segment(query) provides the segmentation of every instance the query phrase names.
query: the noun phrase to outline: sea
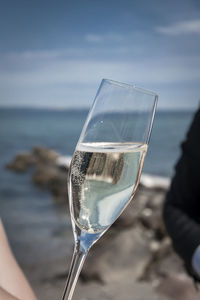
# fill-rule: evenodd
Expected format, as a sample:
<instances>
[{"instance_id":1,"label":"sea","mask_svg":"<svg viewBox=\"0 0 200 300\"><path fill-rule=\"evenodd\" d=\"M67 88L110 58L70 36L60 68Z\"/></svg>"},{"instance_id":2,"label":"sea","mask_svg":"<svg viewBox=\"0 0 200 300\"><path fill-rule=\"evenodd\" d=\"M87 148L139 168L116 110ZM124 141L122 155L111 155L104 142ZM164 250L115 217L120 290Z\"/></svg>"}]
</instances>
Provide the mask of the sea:
<instances>
[{"instance_id":1,"label":"sea","mask_svg":"<svg viewBox=\"0 0 200 300\"><path fill-rule=\"evenodd\" d=\"M19 262L23 264L36 263L41 261L55 259L71 250L72 241L70 220L67 216L67 207L58 207L52 200L50 193L33 185L31 181L31 171L21 174L12 172L6 168L6 164L12 161L16 154L23 152L31 151L34 146L40 146L49 148L55 150L63 156L72 156L86 118L88 113L88 109L70 109L56 110L25 108L0 108L0 166L1 170L0 175L0 216L2 219L12 248ZM143 173L165 177L173 177L175 163L180 155L180 146L186 135L189 126L194 115L194 111L157 111L155 119L147 156L144 164ZM60 237L65 234L66 240Z\"/></svg>"}]
</instances>

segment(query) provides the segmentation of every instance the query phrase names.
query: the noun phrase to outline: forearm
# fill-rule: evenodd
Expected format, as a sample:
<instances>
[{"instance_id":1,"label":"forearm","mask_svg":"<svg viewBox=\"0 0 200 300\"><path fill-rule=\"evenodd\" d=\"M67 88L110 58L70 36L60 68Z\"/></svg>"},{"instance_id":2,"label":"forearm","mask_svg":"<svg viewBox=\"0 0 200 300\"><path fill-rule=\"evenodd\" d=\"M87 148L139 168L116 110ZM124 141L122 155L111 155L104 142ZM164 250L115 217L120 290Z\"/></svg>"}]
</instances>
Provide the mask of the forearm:
<instances>
[{"instance_id":1,"label":"forearm","mask_svg":"<svg viewBox=\"0 0 200 300\"><path fill-rule=\"evenodd\" d=\"M6 291L0 287L0 300L21 300L13 296Z\"/></svg>"},{"instance_id":2,"label":"forearm","mask_svg":"<svg viewBox=\"0 0 200 300\"><path fill-rule=\"evenodd\" d=\"M0 281L1 293L8 293L8 297L9 297L9 294L13 295L18 298L9 298L8 299L32 300L36 300L36 299L33 292L22 271L16 261L13 255L9 246L7 238L2 224L0 219ZM3 296L0 299L4 300Z\"/></svg>"}]
</instances>

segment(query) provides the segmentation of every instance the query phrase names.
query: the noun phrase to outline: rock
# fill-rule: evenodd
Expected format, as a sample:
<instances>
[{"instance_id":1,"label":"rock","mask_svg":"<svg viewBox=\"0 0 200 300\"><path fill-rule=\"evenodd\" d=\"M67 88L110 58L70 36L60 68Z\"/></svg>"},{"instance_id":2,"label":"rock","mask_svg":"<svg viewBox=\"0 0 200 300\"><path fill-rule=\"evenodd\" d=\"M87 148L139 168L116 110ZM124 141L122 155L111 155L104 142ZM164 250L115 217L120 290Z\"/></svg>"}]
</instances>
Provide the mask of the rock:
<instances>
[{"instance_id":1,"label":"rock","mask_svg":"<svg viewBox=\"0 0 200 300\"><path fill-rule=\"evenodd\" d=\"M106 285L99 284L95 282L91 282L86 284L79 281L77 285L73 296L73 300L169 300L169 298L161 294L158 294L155 290L150 284L146 283L138 283L133 281L132 278L123 277L118 281L111 281ZM43 300L56 299L61 299L62 294L64 287L66 281L63 280L56 281L42 282L42 283L35 285L36 294L38 298Z\"/></svg>"},{"instance_id":2,"label":"rock","mask_svg":"<svg viewBox=\"0 0 200 300\"><path fill-rule=\"evenodd\" d=\"M153 254L157 256L157 259L162 259L167 255L171 254L172 248L171 240L167 237L165 237L161 242L155 241L156 240L151 241L150 248Z\"/></svg>"},{"instance_id":3,"label":"rock","mask_svg":"<svg viewBox=\"0 0 200 300\"><path fill-rule=\"evenodd\" d=\"M149 239L144 232L138 225L133 228L128 229L119 231L115 228L112 229L105 234L90 251L83 270L82 276L87 277L89 281L94 276L100 279L101 282L107 283L111 280L117 280L121 276L128 277L130 276L134 280L140 276L145 266L150 258L151 254L149 247Z\"/></svg>"},{"instance_id":4,"label":"rock","mask_svg":"<svg viewBox=\"0 0 200 300\"><path fill-rule=\"evenodd\" d=\"M95 283L91 283L87 285L84 285L79 283L75 291L73 299L76 300L112 300L110 299L117 300L169 300L169 298L163 295L159 294L154 290L150 284L144 283L139 283L135 282L131 277L122 277L117 281L111 281L106 285L99 285Z\"/></svg>"},{"instance_id":5,"label":"rock","mask_svg":"<svg viewBox=\"0 0 200 300\"><path fill-rule=\"evenodd\" d=\"M24 153L18 154L15 158L11 163L7 165L7 168L19 172L25 172L30 166L34 166L32 177L32 181L36 184L41 187L49 190L52 194L55 201L60 204L68 202L67 183L67 178L68 174L69 164L62 167L61 162L63 162L63 157L60 162L59 157L60 157L58 153L52 150L45 148L39 147L35 147L31 153Z\"/></svg>"},{"instance_id":6,"label":"rock","mask_svg":"<svg viewBox=\"0 0 200 300\"><path fill-rule=\"evenodd\" d=\"M32 178L34 183L41 186L42 187L49 187L51 181L52 181L58 177L59 176L58 173L59 172L56 167L53 166L41 165L39 166L38 166L36 170L33 174Z\"/></svg>"},{"instance_id":7,"label":"rock","mask_svg":"<svg viewBox=\"0 0 200 300\"><path fill-rule=\"evenodd\" d=\"M155 266L155 268L154 270L156 273L157 278L165 278L174 274L185 274L186 277L186 272L182 261L174 252L172 248L169 249L169 250L165 255L161 256L160 257Z\"/></svg>"},{"instance_id":8,"label":"rock","mask_svg":"<svg viewBox=\"0 0 200 300\"><path fill-rule=\"evenodd\" d=\"M156 241L155 240L150 242L150 247L152 254L148 262L143 270L142 275L139 279L139 280L143 281L147 281L154 282L155 280L160 281L160 279L164 278L172 274L185 274L185 270L183 266L183 264L181 260L174 252L172 248L171 241L168 237L167 237L160 242Z\"/></svg>"},{"instance_id":9,"label":"rock","mask_svg":"<svg viewBox=\"0 0 200 300\"><path fill-rule=\"evenodd\" d=\"M63 204L68 204L68 196L67 179L67 173L62 172L64 173L62 174L61 172L56 178L52 179L49 183L49 187L51 192L53 196L53 198L56 203Z\"/></svg>"},{"instance_id":10,"label":"rock","mask_svg":"<svg viewBox=\"0 0 200 300\"><path fill-rule=\"evenodd\" d=\"M148 199L141 194L139 188L138 191L135 196L132 200L128 205L128 206L116 221L113 225L113 227L115 227L119 230L123 230L126 228L132 227L138 222L141 215L147 204ZM138 194L138 198L137 200L137 196Z\"/></svg>"},{"instance_id":11,"label":"rock","mask_svg":"<svg viewBox=\"0 0 200 300\"><path fill-rule=\"evenodd\" d=\"M66 165L63 169L58 162L59 154L55 151L44 148L38 147L33 148L33 154L36 159L37 163L37 167L32 176L33 182L43 188L49 189L52 194L53 198L55 202L60 204L68 202L67 183L68 169Z\"/></svg>"},{"instance_id":12,"label":"rock","mask_svg":"<svg viewBox=\"0 0 200 300\"><path fill-rule=\"evenodd\" d=\"M147 203L147 208L149 208L153 210L153 211L158 210L161 212L162 211L163 203L165 195L165 192L161 191L156 191L158 190L151 189L152 194Z\"/></svg>"},{"instance_id":13,"label":"rock","mask_svg":"<svg viewBox=\"0 0 200 300\"><path fill-rule=\"evenodd\" d=\"M59 156L60 155L56 152L52 150L50 150L46 148L39 147L35 147L32 152L33 153L26 152L18 154L11 163L6 165L6 167L14 171L19 172L25 172L31 166L41 164L47 164L52 163L56 164L56 161Z\"/></svg>"},{"instance_id":14,"label":"rock","mask_svg":"<svg viewBox=\"0 0 200 300\"><path fill-rule=\"evenodd\" d=\"M162 218L162 214L160 210L153 211L153 210L149 208L145 208L142 213L140 217L140 221L144 227L153 231L156 239L159 240L161 240L167 235L164 223Z\"/></svg>"},{"instance_id":15,"label":"rock","mask_svg":"<svg viewBox=\"0 0 200 300\"><path fill-rule=\"evenodd\" d=\"M162 210L165 192L147 188L142 186L140 186L138 190L138 194L139 199L138 200L139 202L142 195L146 200L146 202L145 206L141 212L138 216L138 221L141 222L142 226L144 226L145 230L149 230L153 232L154 236L154 239L161 240L167 236L166 228L165 227L162 216Z\"/></svg>"},{"instance_id":16,"label":"rock","mask_svg":"<svg viewBox=\"0 0 200 300\"><path fill-rule=\"evenodd\" d=\"M50 149L45 148L41 147L34 147L33 150L33 155L36 159L37 163L47 164L52 163L56 164L56 161L60 155L56 152Z\"/></svg>"},{"instance_id":17,"label":"rock","mask_svg":"<svg viewBox=\"0 0 200 300\"><path fill-rule=\"evenodd\" d=\"M175 300L198 300L200 296L200 294L195 288L193 283L191 279L184 275L176 274L177 275L172 275L167 277L162 280L157 289L161 294L165 295L170 298L168 299Z\"/></svg>"},{"instance_id":18,"label":"rock","mask_svg":"<svg viewBox=\"0 0 200 300\"><path fill-rule=\"evenodd\" d=\"M36 158L30 153L26 152L24 153L18 154L11 163L6 165L7 168L13 171L18 172L23 172L27 171L28 168L32 166L36 163Z\"/></svg>"},{"instance_id":19,"label":"rock","mask_svg":"<svg viewBox=\"0 0 200 300\"><path fill-rule=\"evenodd\" d=\"M36 169L32 176L32 178L33 182L43 188L49 189L53 195L53 199L58 203L64 203L68 202L67 183L67 171L65 171L59 168L55 165L52 165L40 164Z\"/></svg>"}]
</instances>

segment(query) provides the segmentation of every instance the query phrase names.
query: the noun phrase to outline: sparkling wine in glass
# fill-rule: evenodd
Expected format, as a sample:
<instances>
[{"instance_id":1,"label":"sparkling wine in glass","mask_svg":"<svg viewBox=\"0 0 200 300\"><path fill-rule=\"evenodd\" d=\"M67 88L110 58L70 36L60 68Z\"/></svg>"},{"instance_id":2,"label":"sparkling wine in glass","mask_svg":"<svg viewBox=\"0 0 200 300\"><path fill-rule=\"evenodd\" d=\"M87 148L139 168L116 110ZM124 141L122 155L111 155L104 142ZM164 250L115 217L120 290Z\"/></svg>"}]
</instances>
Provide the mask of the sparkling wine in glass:
<instances>
[{"instance_id":1,"label":"sparkling wine in glass","mask_svg":"<svg viewBox=\"0 0 200 300\"><path fill-rule=\"evenodd\" d=\"M71 218L75 243L74 252L68 277L62 300L68 300L72 299L73 292L85 259L88 252L91 247L108 229L120 215L134 196L139 182L142 169L149 142L158 96L154 93L131 85L110 80L104 79L102 81L84 126L72 159L69 174L68 186Z\"/></svg>"}]
</instances>

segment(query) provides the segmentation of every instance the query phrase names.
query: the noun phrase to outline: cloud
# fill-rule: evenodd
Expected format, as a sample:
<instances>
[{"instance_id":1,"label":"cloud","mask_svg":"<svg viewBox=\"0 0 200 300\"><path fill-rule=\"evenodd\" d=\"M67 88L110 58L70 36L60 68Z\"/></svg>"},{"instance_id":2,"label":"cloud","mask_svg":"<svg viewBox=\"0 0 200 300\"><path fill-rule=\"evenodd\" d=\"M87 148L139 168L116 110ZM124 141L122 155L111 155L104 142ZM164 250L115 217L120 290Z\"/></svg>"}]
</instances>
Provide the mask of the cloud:
<instances>
[{"instance_id":1,"label":"cloud","mask_svg":"<svg viewBox=\"0 0 200 300\"><path fill-rule=\"evenodd\" d=\"M12 53L0 56L0 65L4 65L0 70L0 105L11 104L20 105L32 105L37 106L41 105L52 106L80 106L89 105L94 96L100 82L101 78L108 78L120 81L136 83L135 84L145 88L154 90L166 98L170 91L173 96L174 87L178 86L182 92L183 87L188 88L188 93L194 94L194 88L193 84L200 81L200 55L196 56L170 56L163 58L157 56L153 57L141 57L129 58L120 56L112 59L113 53L109 53L109 57L102 57L100 54L95 57L90 57L86 51L83 53L81 48L73 57L70 49L49 51ZM167 87L165 92L164 89L158 90L159 86ZM184 94L181 100L187 98ZM82 56L78 55L82 52ZM195 93L199 93L199 89Z\"/></svg>"},{"instance_id":2,"label":"cloud","mask_svg":"<svg viewBox=\"0 0 200 300\"><path fill-rule=\"evenodd\" d=\"M85 40L92 43L100 43L104 41L104 38L102 36L95 34L88 34L85 36Z\"/></svg>"},{"instance_id":3,"label":"cloud","mask_svg":"<svg viewBox=\"0 0 200 300\"><path fill-rule=\"evenodd\" d=\"M113 59L101 57L89 57L85 51L85 56L81 57L74 55L73 58L68 50L48 51L32 52L12 53L8 55L0 57L0 62L12 60L10 68L0 68L0 85L10 84L20 86L28 85L33 86L38 86L52 84L93 84L97 82L98 78L109 77L114 79L130 81L131 80L145 83L172 83L188 81L200 81L200 55L192 56L169 56L164 58L156 56L154 58L147 57L126 59L126 57L118 57Z\"/></svg>"},{"instance_id":4,"label":"cloud","mask_svg":"<svg viewBox=\"0 0 200 300\"><path fill-rule=\"evenodd\" d=\"M119 34L114 33L102 34L103 35L97 34L93 34L89 33L84 36L86 37L84 37L87 42L92 43L96 43L113 42L121 42L123 40L123 36Z\"/></svg>"},{"instance_id":5,"label":"cloud","mask_svg":"<svg viewBox=\"0 0 200 300\"><path fill-rule=\"evenodd\" d=\"M199 65L192 67L192 73L189 67L182 65L177 61L171 61L168 59L162 62L156 59L146 60L142 62L134 61L129 62L116 60L112 61L102 60L92 60L78 59L74 60L66 58L52 59L46 63L41 59L41 62L33 60L29 63L28 68L25 67L20 70L19 69L0 72L0 79L1 85L9 85L21 87L26 86L31 86L40 87L44 85L59 84L93 84L97 82L97 78L101 78L105 77L124 80L133 80L139 82L143 82L143 84L150 83L166 83L193 80L200 80L200 76Z\"/></svg>"},{"instance_id":6,"label":"cloud","mask_svg":"<svg viewBox=\"0 0 200 300\"><path fill-rule=\"evenodd\" d=\"M163 34L172 36L184 34L200 34L200 19L195 19L197 20L194 20L178 22L168 26L161 26L156 28L156 31Z\"/></svg>"}]
</instances>

